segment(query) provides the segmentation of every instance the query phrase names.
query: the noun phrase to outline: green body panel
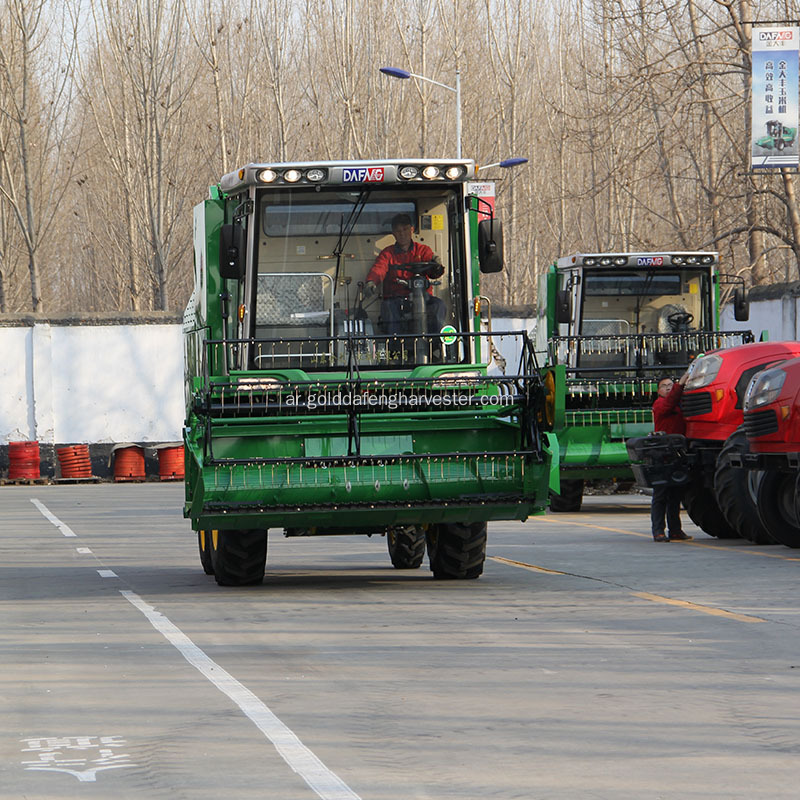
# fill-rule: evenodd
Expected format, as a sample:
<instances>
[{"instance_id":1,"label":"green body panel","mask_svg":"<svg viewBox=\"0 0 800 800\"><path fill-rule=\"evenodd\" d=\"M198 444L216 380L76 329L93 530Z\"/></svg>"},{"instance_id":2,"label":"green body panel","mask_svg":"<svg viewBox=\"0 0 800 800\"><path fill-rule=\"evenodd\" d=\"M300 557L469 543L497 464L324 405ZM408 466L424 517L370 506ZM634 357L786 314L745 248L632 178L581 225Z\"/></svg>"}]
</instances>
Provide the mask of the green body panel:
<instances>
[{"instance_id":1,"label":"green body panel","mask_svg":"<svg viewBox=\"0 0 800 800\"><path fill-rule=\"evenodd\" d=\"M646 435L652 431L652 424L635 426L595 426L583 428L572 427L563 429L557 434L561 448L561 467L566 476L573 478L615 477L624 478L631 476L630 463L625 444L625 439Z\"/></svg>"},{"instance_id":2,"label":"green body panel","mask_svg":"<svg viewBox=\"0 0 800 800\"><path fill-rule=\"evenodd\" d=\"M472 283L472 293L475 298L480 297L480 272L478 254L476 247L472 247L471 252L469 269ZM478 236L478 229L479 213L470 213L469 218L469 233L471 242L477 242ZM481 317L479 307L476 303L473 308L472 322L473 330L477 332L481 330ZM470 208L477 212L479 207L477 200L473 198L469 198ZM476 353L476 358L480 360L482 356L479 349Z\"/></svg>"},{"instance_id":3,"label":"green body panel","mask_svg":"<svg viewBox=\"0 0 800 800\"><path fill-rule=\"evenodd\" d=\"M627 439L647 435L653 430L651 409L633 406L634 386L631 382L622 381L603 384L604 390L614 398L617 408L587 408L581 409L567 408L568 391L564 364L552 368L555 384L553 431L559 443L560 451L559 464L565 478L626 478L633 477L625 443ZM655 391L655 387L648 387L648 391Z\"/></svg>"},{"instance_id":4,"label":"green body panel","mask_svg":"<svg viewBox=\"0 0 800 800\"><path fill-rule=\"evenodd\" d=\"M453 521L470 522L494 519L523 519L545 508L551 473L549 463L552 457L545 447L539 459L518 453L524 449L519 423L512 421L520 409L484 410L365 414L360 421L359 456L350 456L349 415L318 413L312 415L260 417L238 416L203 420L193 414L187 427L187 513L196 528L277 527L375 530L391 525Z\"/></svg>"},{"instance_id":5,"label":"green body panel","mask_svg":"<svg viewBox=\"0 0 800 800\"><path fill-rule=\"evenodd\" d=\"M495 519L522 519L542 509L546 503L549 476L543 469L526 466L524 457L430 456L413 460L401 460L388 453L374 463L311 467L300 463L278 464L247 464L203 466L200 446L189 442L191 501L187 510L198 527L286 527L309 528L317 526L349 532L398 524L423 524L448 521L468 522ZM267 454L281 450L289 438L251 427L245 437L227 440L239 457L255 450ZM442 442L419 433L384 438L373 449L393 450L390 439L412 439L412 445L424 453L426 447L435 448ZM485 441L487 437L473 434L472 439Z\"/></svg>"}]
</instances>

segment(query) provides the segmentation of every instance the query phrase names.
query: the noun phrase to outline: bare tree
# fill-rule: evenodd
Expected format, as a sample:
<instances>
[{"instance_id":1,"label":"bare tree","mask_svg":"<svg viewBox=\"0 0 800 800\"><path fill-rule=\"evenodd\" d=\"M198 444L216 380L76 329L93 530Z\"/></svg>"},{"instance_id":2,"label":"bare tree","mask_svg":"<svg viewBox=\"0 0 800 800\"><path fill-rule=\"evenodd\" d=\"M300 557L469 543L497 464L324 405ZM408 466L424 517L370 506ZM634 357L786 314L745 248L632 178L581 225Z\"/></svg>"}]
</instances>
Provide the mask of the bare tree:
<instances>
[{"instance_id":1,"label":"bare tree","mask_svg":"<svg viewBox=\"0 0 800 800\"><path fill-rule=\"evenodd\" d=\"M190 99L198 66L188 58L186 29L182 4L177 0L136 0L132 3L115 0L91 0L96 38L96 61L83 67L83 95L92 115L96 135L114 167L120 198L119 208L124 208L126 235L133 258L130 262L130 291L133 308L152 305L160 309L168 309L170 271L188 249L188 237L179 233L189 227L183 216L189 209L186 189L192 182L188 171L193 165L193 148L183 140L194 121ZM148 280L152 291L144 294L141 278Z\"/></svg>"},{"instance_id":2,"label":"bare tree","mask_svg":"<svg viewBox=\"0 0 800 800\"><path fill-rule=\"evenodd\" d=\"M58 211L73 169L78 127L71 116L72 90L70 76L77 38L66 14L51 21L60 27L60 37L51 36L50 4L43 0L5 0L0 26L0 96L3 100L2 115L4 119L0 157L0 200L7 206L20 234L27 256L31 306L34 311L42 311L45 307L42 285L42 253L57 220Z\"/></svg>"},{"instance_id":3,"label":"bare tree","mask_svg":"<svg viewBox=\"0 0 800 800\"><path fill-rule=\"evenodd\" d=\"M793 173L750 175L748 159L751 19L761 14L753 0L548 0L532 5L524 0L66 0L0 0L0 310L82 307L147 309L179 306L189 293L191 229L190 208L222 174L252 159L297 160L455 155L456 109L453 93L424 81L393 81L377 72L379 66L398 66L453 87L460 76L463 152L480 163L512 155L528 156L530 165L510 173L480 173L480 178L497 179L497 209L506 224L507 272L488 283L502 301L532 302L539 265L576 250L720 247L733 268L754 283L795 275L800 258L800 217ZM778 14L792 20L800 11L797 0L783 0Z\"/></svg>"}]
</instances>

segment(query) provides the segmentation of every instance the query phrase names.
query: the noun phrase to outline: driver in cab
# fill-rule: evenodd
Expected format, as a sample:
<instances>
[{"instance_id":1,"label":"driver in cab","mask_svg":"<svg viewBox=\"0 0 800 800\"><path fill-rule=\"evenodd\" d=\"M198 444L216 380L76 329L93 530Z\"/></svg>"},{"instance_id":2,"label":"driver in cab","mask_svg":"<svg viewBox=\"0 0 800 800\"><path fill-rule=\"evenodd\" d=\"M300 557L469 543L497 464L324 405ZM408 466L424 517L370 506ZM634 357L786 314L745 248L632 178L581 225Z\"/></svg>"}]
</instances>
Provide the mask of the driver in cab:
<instances>
[{"instance_id":1,"label":"driver in cab","mask_svg":"<svg viewBox=\"0 0 800 800\"><path fill-rule=\"evenodd\" d=\"M410 215L398 214L391 220L391 228L395 243L383 249L376 259L366 278L365 291L369 297L375 294L379 283L383 283L383 299L381 305L381 319L389 334L404 333L410 313L409 282L414 275L412 271L403 268L404 264L432 263L425 273L428 278L435 279L444 274L444 268L431 248L413 240L414 228ZM446 322L446 307L442 300L433 296L432 287L428 285L425 298L428 332L438 332Z\"/></svg>"}]
</instances>

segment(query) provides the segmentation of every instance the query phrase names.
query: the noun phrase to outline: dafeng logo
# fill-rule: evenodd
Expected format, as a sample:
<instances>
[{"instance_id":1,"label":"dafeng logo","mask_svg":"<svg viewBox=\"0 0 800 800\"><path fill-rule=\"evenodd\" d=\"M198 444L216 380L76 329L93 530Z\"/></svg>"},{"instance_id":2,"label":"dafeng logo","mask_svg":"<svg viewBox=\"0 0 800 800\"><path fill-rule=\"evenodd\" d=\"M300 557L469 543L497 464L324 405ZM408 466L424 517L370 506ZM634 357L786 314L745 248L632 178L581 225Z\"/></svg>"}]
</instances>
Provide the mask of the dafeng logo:
<instances>
[{"instance_id":1,"label":"dafeng logo","mask_svg":"<svg viewBox=\"0 0 800 800\"><path fill-rule=\"evenodd\" d=\"M344 168L343 173L343 182L382 182L384 179L384 167L372 167L370 168L362 167L360 168Z\"/></svg>"},{"instance_id":2,"label":"dafeng logo","mask_svg":"<svg viewBox=\"0 0 800 800\"><path fill-rule=\"evenodd\" d=\"M637 266L663 266L664 261L663 257L659 256L651 257L639 257L637 260Z\"/></svg>"},{"instance_id":3,"label":"dafeng logo","mask_svg":"<svg viewBox=\"0 0 800 800\"><path fill-rule=\"evenodd\" d=\"M772 30L768 31L759 31L759 41L768 42L791 41L793 38L793 30Z\"/></svg>"}]
</instances>

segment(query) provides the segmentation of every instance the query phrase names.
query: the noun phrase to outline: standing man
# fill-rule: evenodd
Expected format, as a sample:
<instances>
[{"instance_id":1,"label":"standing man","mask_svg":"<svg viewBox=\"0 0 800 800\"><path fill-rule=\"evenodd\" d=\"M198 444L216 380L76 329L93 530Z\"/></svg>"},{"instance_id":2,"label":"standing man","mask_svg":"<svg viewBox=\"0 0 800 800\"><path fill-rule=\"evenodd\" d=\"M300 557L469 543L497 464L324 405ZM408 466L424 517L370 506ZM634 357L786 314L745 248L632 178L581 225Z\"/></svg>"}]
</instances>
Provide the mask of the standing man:
<instances>
[{"instance_id":1,"label":"standing man","mask_svg":"<svg viewBox=\"0 0 800 800\"><path fill-rule=\"evenodd\" d=\"M412 277L412 273L402 268L403 264L426 262L435 262L427 272L428 278L439 278L444 272L444 268L429 246L413 241L414 228L409 214L399 214L392 218L391 225L395 243L383 249L376 259L366 278L365 291L370 295L376 293L378 283L383 283L383 300L381 306L381 318L389 334L407 333L403 328L408 316L405 312L404 305L409 295L408 285L399 281L407 281ZM433 296L432 287L428 287L425 297L427 324L428 332L438 332L444 324L446 317L446 307L442 300Z\"/></svg>"},{"instance_id":2,"label":"standing man","mask_svg":"<svg viewBox=\"0 0 800 800\"><path fill-rule=\"evenodd\" d=\"M653 493L651 507L651 522L653 539L657 542L676 541L685 541L693 539L681 530L680 509L682 490L680 486L658 485L653 487ZM688 370L676 384L670 376L659 379L657 392L658 396L653 405L652 409L655 432L685 435L686 429L685 421L679 404L688 375ZM665 534L665 517L669 533L669 539Z\"/></svg>"}]
</instances>

